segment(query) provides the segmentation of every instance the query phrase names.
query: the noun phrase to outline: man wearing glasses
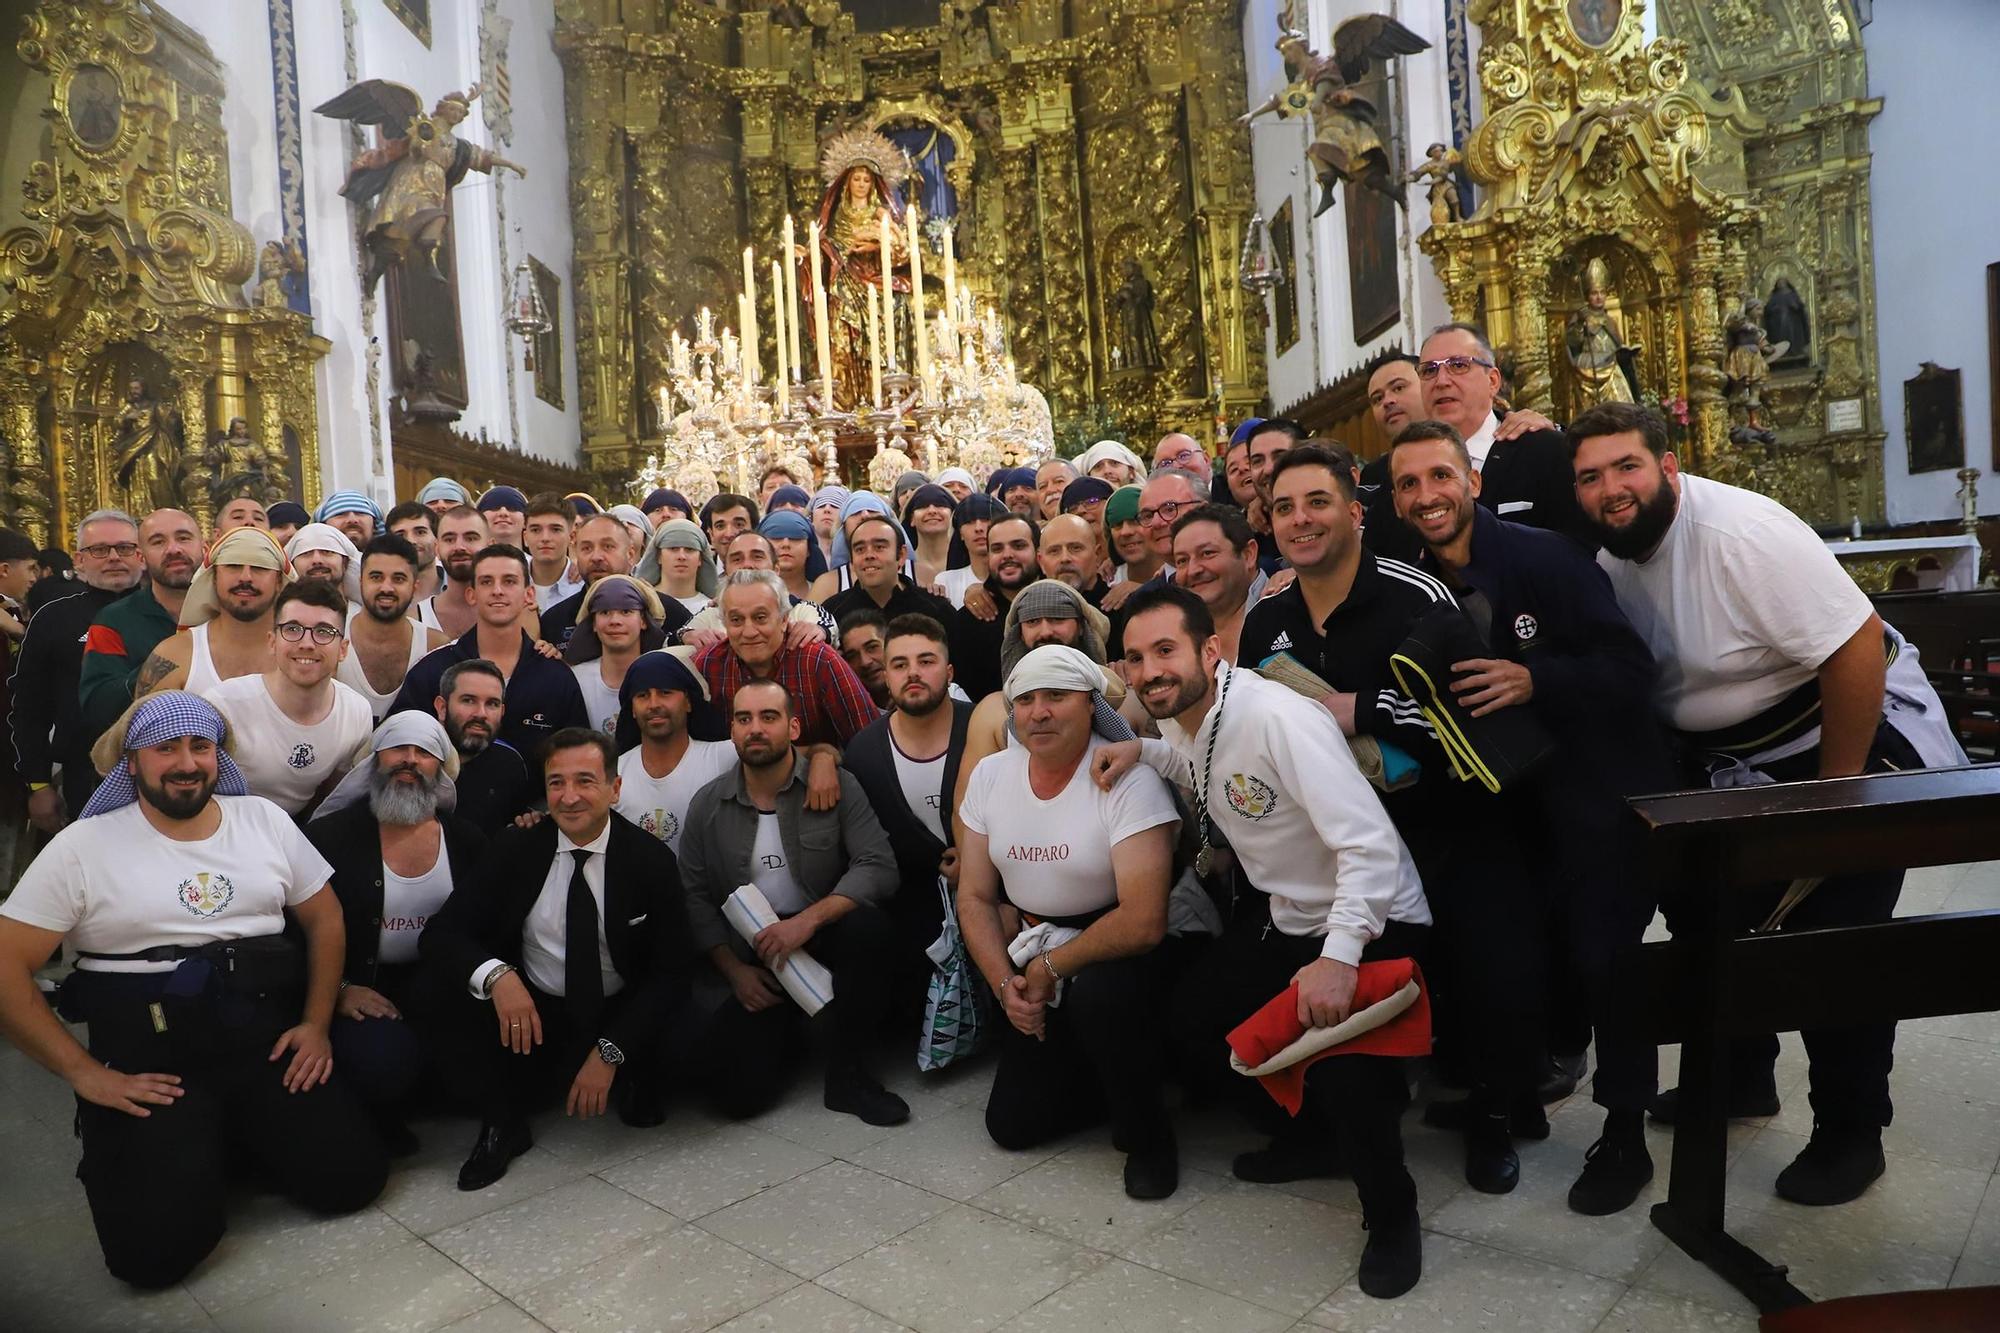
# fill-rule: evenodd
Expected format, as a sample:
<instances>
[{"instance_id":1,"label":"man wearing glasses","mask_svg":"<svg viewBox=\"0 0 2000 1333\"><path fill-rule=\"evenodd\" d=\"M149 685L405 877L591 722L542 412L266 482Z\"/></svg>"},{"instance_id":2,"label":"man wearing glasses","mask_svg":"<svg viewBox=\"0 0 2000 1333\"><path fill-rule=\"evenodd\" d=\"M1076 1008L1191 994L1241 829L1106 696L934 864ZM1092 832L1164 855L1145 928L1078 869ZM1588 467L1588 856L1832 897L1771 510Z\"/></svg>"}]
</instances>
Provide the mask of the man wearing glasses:
<instances>
[{"instance_id":1,"label":"man wearing glasses","mask_svg":"<svg viewBox=\"0 0 2000 1333\"><path fill-rule=\"evenodd\" d=\"M231 725L230 749L253 795L265 797L297 818L313 808L359 758L367 757L374 724L369 702L334 676L346 649L346 601L336 587L315 579L285 585L277 595L270 641L271 660L263 672L225 680L204 694Z\"/></svg>"},{"instance_id":2,"label":"man wearing glasses","mask_svg":"<svg viewBox=\"0 0 2000 1333\"><path fill-rule=\"evenodd\" d=\"M1123 617L1119 609L1127 598L1142 587L1159 586L1173 582L1173 524L1180 516L1208 501L1211 486L1206 478L1177 467L1155 472L1142 489L1137 517L1150 555L1160 562L1160 572L1142 585L1130 581L1112 586L1103 599L1100 608L1111 618L1107 657L1114 663L1121 661Z\"/></svg>"},{"instance_id":3,"label":"man wearing glasses","mask_svg":"<svg viewBox=\"0 0 2000 1333\"><path fill-rule=\"evenodd\" d=\"M1426 417L1446 422L1459 432L1482 483L1479 502L1509 520L1564 533L1590 548L1596 544L1577 504L1567 438L1556 428L1526 430L1505 439L1494 405L1502 381L1493 351L1478 326L1453 322L1436 328L1422 344L1417 366Z\"/></svg>"},{"instance_id":4,"label":"man wearing glasses","mask_svg":"<svg viewBox=\"0 0 2000 1333\"><path fill-rule=\"evenodd\" d=\"M1152 469L1155 473L1167 469L1179 469L1193 473L1212 485L1213 463L1198 442L1187 434L1175 432L1163 436L1154 449Z\"/></svg>"}]
</instances>

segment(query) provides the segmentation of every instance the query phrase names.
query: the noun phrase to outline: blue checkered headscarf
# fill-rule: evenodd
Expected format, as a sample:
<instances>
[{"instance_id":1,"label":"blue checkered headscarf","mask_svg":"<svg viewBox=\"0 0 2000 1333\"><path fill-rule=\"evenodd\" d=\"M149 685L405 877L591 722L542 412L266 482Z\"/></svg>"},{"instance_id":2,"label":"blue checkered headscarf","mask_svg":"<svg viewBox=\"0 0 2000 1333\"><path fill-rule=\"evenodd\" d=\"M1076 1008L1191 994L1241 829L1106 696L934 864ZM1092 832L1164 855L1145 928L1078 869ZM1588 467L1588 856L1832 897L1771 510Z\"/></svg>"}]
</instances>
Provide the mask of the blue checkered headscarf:
<instances>
[{"instance_id":1,"label":"blue checkered headscarf","mask_svg":"<svg viewBox=\"0 0 2000 1333\"><path fill-rule=\"evenodd\" d=\"M216 794L234 796L248 795L247 783L226 748L229 733L226 721L213 705L194 693L176 690L159 692L145 698L132 708L120 755L183 737L201 737L218 745ZM115 763L78 817L85 818L110 813L139 799L135 779L128 763Z\"/></svg>"}]
</instances>

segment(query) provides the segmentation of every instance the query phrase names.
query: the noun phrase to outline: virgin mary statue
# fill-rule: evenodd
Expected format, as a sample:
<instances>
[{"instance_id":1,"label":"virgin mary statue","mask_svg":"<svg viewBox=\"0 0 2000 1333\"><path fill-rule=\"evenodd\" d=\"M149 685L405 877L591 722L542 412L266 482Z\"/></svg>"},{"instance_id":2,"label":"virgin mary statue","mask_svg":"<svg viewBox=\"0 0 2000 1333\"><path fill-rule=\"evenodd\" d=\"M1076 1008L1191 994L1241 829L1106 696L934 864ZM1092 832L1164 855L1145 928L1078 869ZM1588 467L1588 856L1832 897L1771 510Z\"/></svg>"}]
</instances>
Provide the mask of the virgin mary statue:
<instances>
[{"instance_id":1,"label":"virgin mary statue","mask_svg":"<svg viewBox=\"0 0 2000 1333\"><path fill-rule=\"evenodd\" d=\"M820 254L806 257L821 265L827 294L834 403L839 410L852 410L868 401L870 393L868 307L868 288L882 286L886 258L881 254L882 222L888 218L891 253L886 257L890 293L909 294L906 234L900 215L899 192L910 171L904 153L885 137L871 130L853 130L831 138L822 154L822 175L827 185L819 205ZM812 292L810 270L800 276L801 295ZM885 323L882 337L893 340L891 328ZM882 360L889 361L886 342Z\"/></svg>"}]
</instances>

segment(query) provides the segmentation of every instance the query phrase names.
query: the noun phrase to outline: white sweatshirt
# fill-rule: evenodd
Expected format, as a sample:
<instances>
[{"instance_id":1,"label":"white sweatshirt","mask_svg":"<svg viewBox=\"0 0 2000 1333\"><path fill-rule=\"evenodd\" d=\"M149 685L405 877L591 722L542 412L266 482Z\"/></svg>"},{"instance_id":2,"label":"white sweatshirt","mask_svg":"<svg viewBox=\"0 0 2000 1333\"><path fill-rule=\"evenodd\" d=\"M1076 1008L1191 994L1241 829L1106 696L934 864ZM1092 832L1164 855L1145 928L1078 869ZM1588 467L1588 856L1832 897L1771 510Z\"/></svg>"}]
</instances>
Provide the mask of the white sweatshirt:
<instances>
[{"instance_id":1,"label":"white sweatshirt","mask_svg":"<svg viewBox=\"0 0 2000 1333\"><path fill-rule=\"evenodd\" d=\"M1270 895L1272 923L1287 936L1326 936L1321 954L1353 966L1390 919L1428 926L1432 919L1416 867L1371 784L1363 777L1337 724L1323 708L1286 687L1224 664L1218 666L1217 692L1229 681L1207 798L1208 816L1227 842L1253 886ZM1149 765L1190 791L1196 787L1219 710L1212 704L1198 732L1190 737L1172 718L1159 721L1164 740L1144 740L1141 754Z\"/></svg>"}]
</instances>

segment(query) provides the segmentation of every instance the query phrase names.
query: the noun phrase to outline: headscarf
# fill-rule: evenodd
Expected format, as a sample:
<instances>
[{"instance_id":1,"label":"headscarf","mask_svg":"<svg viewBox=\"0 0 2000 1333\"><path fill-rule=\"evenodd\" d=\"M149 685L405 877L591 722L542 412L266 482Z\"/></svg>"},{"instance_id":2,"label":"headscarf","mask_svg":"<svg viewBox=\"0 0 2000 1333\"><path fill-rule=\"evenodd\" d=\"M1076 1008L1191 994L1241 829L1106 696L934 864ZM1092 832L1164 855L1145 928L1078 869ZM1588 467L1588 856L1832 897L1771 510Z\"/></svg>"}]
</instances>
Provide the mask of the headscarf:
<instances>
[{"instance_id":1,"label":"headscarf","mask_svg":"<svg viewBox=\"0 0 2000 1333\"><path fill-rule=\"evenodd\" d=\"M632 703L637 694L646 689L677 690L687 695L690 705L686 728L690 739L710 741L728 738L727 720L711 703L706 680L691 667L693 648L675 647L642 653L629 668L619 691L620 711L614 743L621 753L641 743L642 738L632 712Z\"/></svg>"},{"instance_id":2,"label":"headscarf","mask_svg":"<svg viewBox=\"0 0 2000 1333\"><path fill-rule=\"evenodd\" d=\"M676 518L662 523L652 536L635 572L638 580L657 588L661 580L660 551L668 548L697 550L703 555L697 566L696 579L697 593L712 598L716 595L718 583L711 544L705 532L693 520Z\"/></svg>"},{"instance_id":3,"label":"headscarf","mask_svg":"<svg viewBox=\"0 0 2000 1333\"><path fill-rule=\"evenodd\" d=\"M328 524L315 522L301 527L284 547L286 559L295 564L299 556L308 552L327 551L342 555L346 561L341 581L341 590L351 605L360 602L360 551L343 531Z\"/></svg>"},{"instance_id":4,"label":"headscarf","mask_svg":"<svg viewBox=\"0 0 2000 1333\"><path fill-rule=\"evenodd\" d=\"M961 530L966 523L982 519L990 523L1000 517L1012 513L999 500L992 496L975 492L957 503L953 511L953 533L947 559L947 569L965 568L971 565L970 555L961 535Z\"/></svg>"},{"instance_id":5,"label":"headscarf","mask_svg":"<svg viewBox=\"0 0 2000 1333\"><path fill-rule=\"evenodd\" d=\"M846 537L847 524L854 515L861 513L878 513L895 523L895 516L887 501L875 493L865 490L852 493L843 505L837 521L833 537L833 547L829 559L829 565L837 569L850 563ZM908 544L906 534L905 547L907 552Z\"/></svg>"},{"instance_id":6,"label":"headscarf","mask_svg":"<svg viewBox=\"0 0 2000 1333\"><path fill-rule=\"evenodd\" d=\"M213 704L195 694L181 690L155 692L133 703L92 749L92 759L104 779L78 816L85 819L112 812L138 801L137 783L129 765L119 761L131 752L185 737L200 737L218 745L216 795L240 796L249 794L244 777L228 751L230 731L226 720Z\"/></svg>"},{"instance_id":7,"label":"headscarf","mask_svg":"<svg viewBox=\"0 0 2000 1333\"><path fill-rule=\"evenodd\" d=\"M1120 441L1105 439L1095 443L1072 461L1079 476L1088 476L1096 465L1107 460L1119 462L1131 468L1135 477L1143 478L1147 472L1146 464L1135 452Z\"/></svg>"},{"instance_id":8,"label":"headscarf","mask_svg":"<svg viewBox=\"0 0 2000 1333\"><path fill-rule=\"evenodd\" d=\"M227 564L278 570L288 583L293 577L288 559L268 530L246 526L233 528L220 535L210 548L207 560L191 582L184 600L179 624L184 628L206 623L220 613L214 585L216 566Z\"/></svg>"},{"instance_id":9,"label":"headscarf","mask_svg":"<svg viewBox=\"0 0 2000 1333\"><path fill-rule=\"evenodd\" d=\"M805 540L810 541L814 539L814 530L804 515L792 510L775 510L765 516L756 529L759 534L771 539Z\"/></svg>"},{"instance_id":10,"label":"headscarf","mask_svg":"<svg viewBox=\"0 0 2000 1333\"><path fill-rule=\"evenodd\" d=\"M1029 585L1014 597L1005 617L1001 650L1002 679L1006 679L1028 650L1022 639L1020 625L1023 620L1073 618L1081 620L1083 626L1077 647L1098 663L1105 662L1110 623L1104 613L1091 606L1082 594L1059 580L1041 579Z\"/></svg>"},{"instance_id":11,"label":"headscarf","mask_svg":"<svg viewBox=\"0 0 2000 1333\"><path fill-rule=\"evenodd\" d=\"M768 512L782 505L796 506L801 509L810 509L812 496L804 487L793 484L786 484L775 489L768 500L766 508Z\"/></svg>"},{"instance_id":12,"label":"headscarf","mask_svg":"<svg viewBox=\"0 0 2000 1333\"><path fill-rule=\"evenodd\" d=\"M642 653L664 646L664 635L661 629L665 607L657 591L629 575L609 574L586 587L578 608L574 628L564 651L564 660L572 665L598 660L603 650L594 629L593 614L601 610L639 610L644 620L639 642Z\"/></svg>"},{"instance_id":13,"label":"headscarf","mask_svg":"<svg viewBox=\"0 0 2000 1333\"><path fill-rule=\"evenodd\" d=\"M1103 518L1107 531L1120 524L1137 520L1143 488L1135 484L1117 488L1106 501Z\"/></svg>"},{"instance_id":14,"label":"headscarf","mask_svg":"<svg viewBox=\"0 0 2000 1333\"><path fill-rule=\"evenodd\" d=\"M692 515L693 507L679 491L665 487L659 487L649 492L639 507L646 516L659 508L670 507L679 509L684 514Z\"/></svg>"},{"instance_id":15,"label":"headscarf","mask_svg":"<svg viewBox=\"0 0 2000 1333\"><path fill-rule=\"evenodd\" d=\"M419 504L427 505L435 501L449 500L455 505L471 504L471 497L461 484L449 477L437 477L427 482L421 489L416 498Z\"/></svg>"},{"instance_id":16,"label":"headscarf","mask_svg":"<svg viewBox=\"0 0 2000 1333\"><path fill-rule=\"evenodd\" d=\"M483 514L502 508L525 513L527 506L527 498L519 489L508 485L495 485L480 495L475 506Z\"/></svg>"},{"instance_id":17,"label":"headscarf","mask_svg":"<svg viewBox=\"0 0 2000 1333\"><path fill-rule=\"evenodd\" d=\"M809 510L815 514L822 506L829 505L844 507L853 494L846 487L836 484L830 483L821 487L811 495Z\"/></svg>"},{"instance_id":18,"label":"headscarf","mask_svg":"<svg viewBox=\"0 0 2000 1333\"><path fill-rule=\"evenodd\" d=\"M1239 444L1244 443L1260 429L1268 419L1260 417L1251 417L1246 419L1232 432L1229 443L1230 449Z\"/></svg>"},{"instance_id":19,"label":"headscarf","mask_svg":"<svg viewBox=\"0 0 2000 1333\"><path fill-rule=\"evenodd\" d=\"M1019 486L1034 487L1035 469L1023 467L997 469L989 478L986 489L986 493L1003 499L1008 490Z\"/></svg>"},{"instance_id":20,"label":"headscarf","mask_svg":"<svg viewBox=\"0 0 2000 1333\"><path fill-rule=\"evenodd\" d=\"M641 548L649 540L652 533L652 526L646 514L636 506L629 504L616 504L609 507L605 512L618 519L628 527L636 531Z\"/></svg>"},{"instance_id":21,"label":"headscarf","mask_svg":"<svg viewBox=\"0 0 2000 1333\"><path fill-rule=\"evenodd\" d=\"M362 492L351 490L341 490L327 495L313 515L315 521L323 523L336 516L352 513L365 513L370 515L378 529L383 525L383 513L377 504Z\"/></svg>"},{"instance_id":22,"label":"headscarf","mask_svg":"<svg viewBox=\"0 0 2000 1333\"><path fill-rule=\"evenodd\" d=\"M566 494L563 499L570 504L578 519L591 517L603 512L603 508L595 498L584 492L579 491Z\"/></svg>"},{"instance_id":23,"label":"headscarf","mask_svg":"<svg viewBox=\"0 0 2000 1333\"><path fill-rule=\"evenodd\" d=\"M271 505L267 511L267 517L273 528L283 527L288 525L296 527L302 526L312 521L310 512L297 502L289 501L280 501Z\"/></svg>"},{"instance_id":24,"label":"headscarf","mask_svg":"<svg viewBox=\"0 0 2000 1333\"><path fill-rule=\"evenodd\" d=\"M914 535L914 513L921 508L941 508L955 513L958 502L942 485L926 482L918 487L908 498L903 507L902 522L905 530Z\"/></svg>"},{"instance_id":25,"label":"headscarf","mask_svg":"<svg viewBox=\"0 0 2000 1333\"><path fill-rule=\"evenodd\" d=\"M370 740L370 759L351 768L317 808L313 822L370 799L372 775L376 767L374 757L386 750L415 745L439 760L441 765L436 792L436 809L445 813L456 807L456 782L461 760L442 723L433 714L419 710L406 710L389 715L375 730Z\"/></svg>"},{"instance_id":26,"label":"headscarf","mask_svg":"<svg viewBox=\"0 0 2000 1333\"><path fill-rule=\"evenodd\" d=\"M1062 512L1068 513L1078 506L1098 501L1107 501L1115 492L1115 488L1106 480L1085 475L1079 477L1067 485L1061 495L1060 508Z\"/></svg>"},{"instance_id":27,"label":"headscarf","mask_svg":"<svg viewBox=\"0 0 2000 1333\"><path fill-rule=\"evenodd\" d=\"M962 467L951 467L943 470L935 479L936 485L945 486L951 482L958 482L974 491L978 490L977 484L970 471Z\"/></svg>"},{"instance_id":28,"label":"headscarf","mask_svg":"<svg viewBox=\"0 0 2000 1333\"><path fill-rule=\"evenodd\" d=\"M1023 694L1040 689L1086 692L1090 695L1093 707L1092 728L1098 735L1113 741L1134 739L1131 728L1104 697L1106 678L1103 668L1082 652L1066 645L1050 643L1039 646L1024 655L1007 674L1004 691L1010 705Z\"/></svg>"}]
</instances>

